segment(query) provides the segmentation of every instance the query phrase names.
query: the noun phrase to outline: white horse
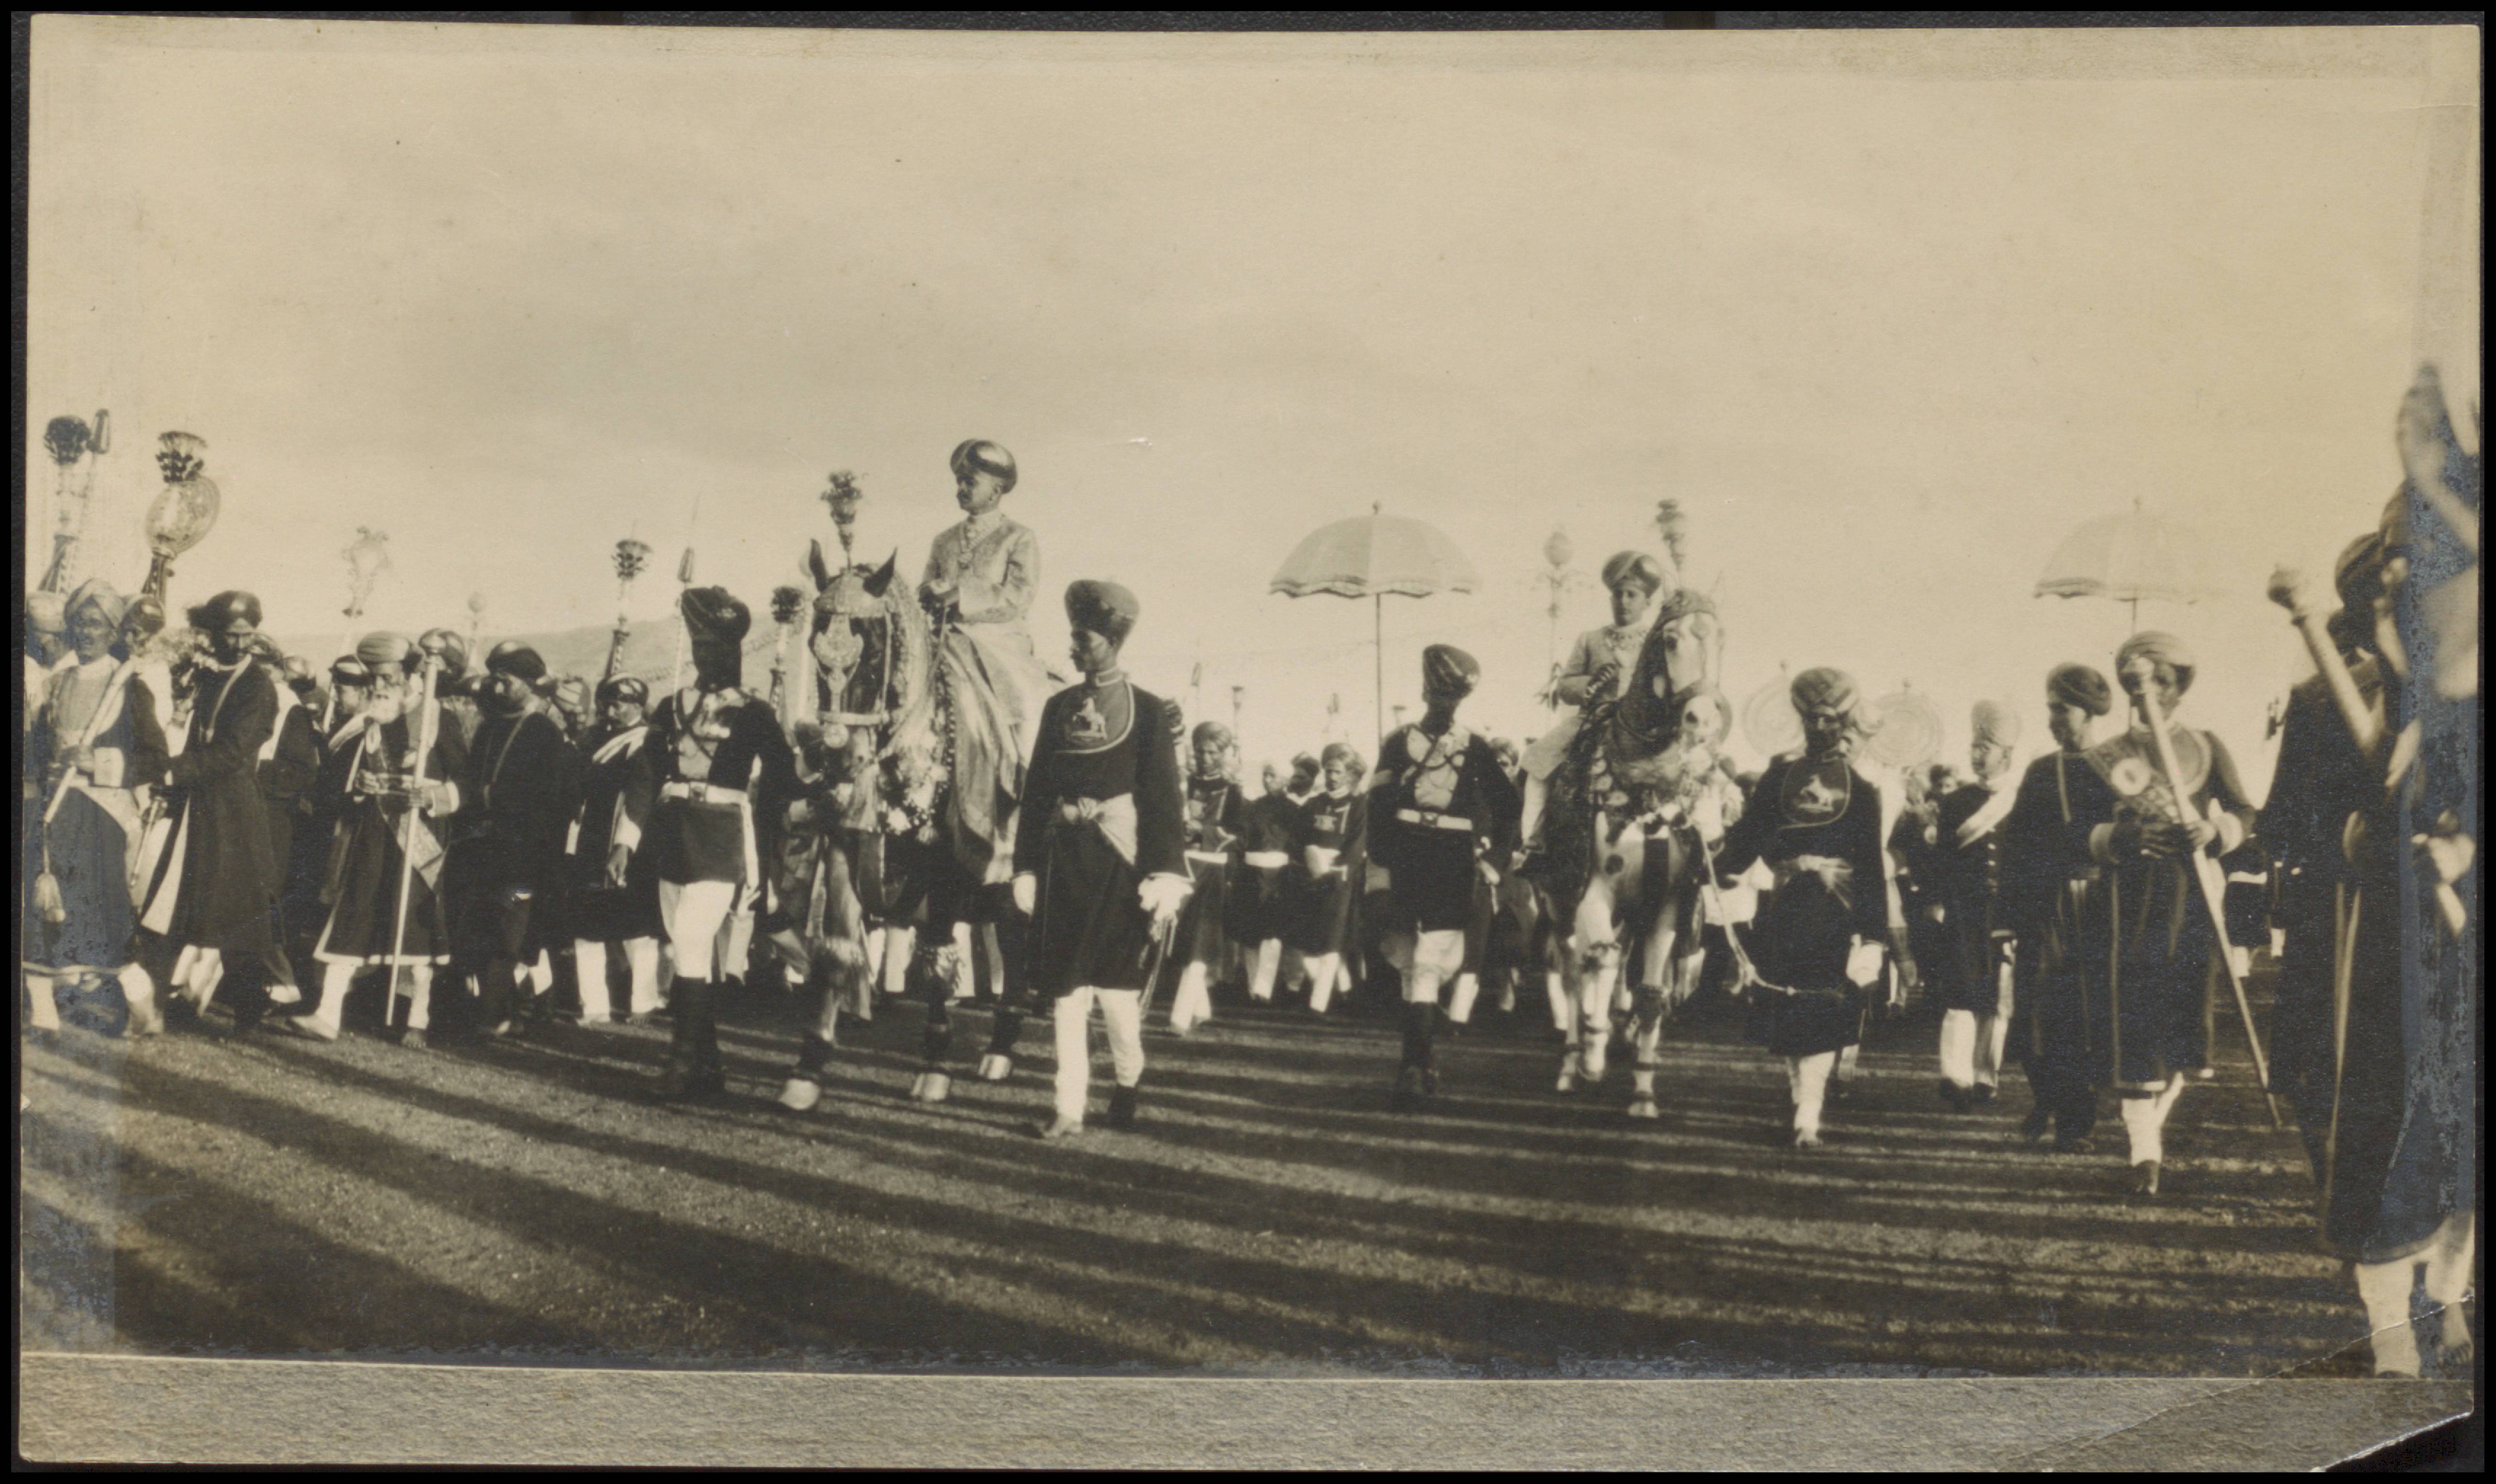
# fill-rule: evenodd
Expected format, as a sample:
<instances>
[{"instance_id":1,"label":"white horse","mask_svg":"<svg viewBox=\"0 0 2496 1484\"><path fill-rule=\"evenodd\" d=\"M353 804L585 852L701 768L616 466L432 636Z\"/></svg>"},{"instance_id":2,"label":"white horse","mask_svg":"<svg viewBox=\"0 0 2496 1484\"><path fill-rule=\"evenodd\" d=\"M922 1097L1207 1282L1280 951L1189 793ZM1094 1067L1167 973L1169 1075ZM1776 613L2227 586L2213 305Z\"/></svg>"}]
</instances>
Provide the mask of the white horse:
<instances>
[{"instance_id":1,"label":"white horse","mask_svg":"<svg viewBox=\"0 0 2496 1484\"><path fill-rule=\"evenodd\" d=\"M1732 710L1715 683L1723 639L1713 606L1702 594L1685 591L1669 599L1641 647L1631 686L1619 700L1593 705L1569 757L1557 773L1546 831L1551 899L1570 930L1562 963L1569 1013L1568 1045L1556 1086L1564 1093L1605 1079L1621 973L1633 947L1638 949L1642 970L1630 996L1635 1058L1631 1117L1657 1118L1654 1079L1664 1022L1696 989L1702 961L1699 902L1707 879L1707 854L1740 805L1738 790L1720 765L1718 749L1731 727Z\"/></svg>"}]
</instances>

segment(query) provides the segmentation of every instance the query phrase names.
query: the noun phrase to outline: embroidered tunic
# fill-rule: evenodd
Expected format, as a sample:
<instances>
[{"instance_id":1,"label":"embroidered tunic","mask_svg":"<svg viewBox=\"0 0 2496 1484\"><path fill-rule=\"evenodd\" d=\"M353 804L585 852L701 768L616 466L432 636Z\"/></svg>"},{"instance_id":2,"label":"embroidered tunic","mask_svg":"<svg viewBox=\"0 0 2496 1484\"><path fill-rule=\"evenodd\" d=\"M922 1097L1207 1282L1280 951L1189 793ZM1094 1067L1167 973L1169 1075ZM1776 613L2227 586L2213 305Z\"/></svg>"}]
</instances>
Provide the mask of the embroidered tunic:
<instances>
[{"instance_id":1,"label":"embroidered tunic","mask_svg":"<svg viewBox=\"0 0 2496 1484\"><path fill-rule=\"evenodd\" d=\"M1889 865L1883 843L1880 798L1875 786L1842 761L1781 757L1770 764L1716 855L1721 878L1736 877L1757 862L1764 862L1776 877L1744 939L1761 977L1794 994L1756 991L1750 1012L1750 1033L1777 1056L1801 1057L1856 1044L1870 995L1848 978L1848 962L1855 939L1886 940Z\"/></svg>"},{"instance_id":2,"label":"embroidered tunic","mask_svg":"<svg viewBox=\"0 0 2496 1484\"><path fill-rule=\"evenodd\" d=\"M21 761L30 811L26 824L27 862L21 872L21 966L47 973L111 972L128 963L136 916L130 879L140 842L140 806L132 783L162 773L166 753L152 700L130 668L107 657L88 665L75 661L48 674L48 694L37 697ZM35 903L37 875L48 868L66 915L60 923L47 922ZM89 749L89 766L68 774L57 764L61 752L81 744Z\"/></svg>"},{"instance_id":3,"label":"embroidered tunic","mask_svg":"<svg viewBox=\"0 0 2496 1484\"><path fill-rule=\"evenodd\" d=\"M924 582L952 584L958 618L948 626L936 659L953 707L951 808L953 839L975 876L989 885L1010 877L1017 805L1036 743L1036 717L1054 684L1036 649L1026 622L1040 577L1040 551L1035 533L995 511L967 519L940 534L930 548Z\"/></svg>"},{"instance_id":4,"label":"embroidered tunic","mask_svg":"<svg viewBox=\"0 0 2496 1484\"><path fill-rule=\"evenodd\" d=\"M331 909L314 955L319 962L403 965L441 964L450 962L451 936L442 884L449 812L455 810L468 754L461 734L436 705L422 770L428 782L449 783L448 807L438 815L414 806L407 793L418 761L418 736L404 713L377 723L368 714L352 719L336 742L345 761L337 775L342 794L335 805L335 843L326 899ZM414 857L402 934L398 899L404 860Z\"/></svg>"},{"instance_id":5,"label":"embroidered tunic","mask_svg":"<svg viewBox=\"0 0 2496 1484\"><path fill-rule=\"evenodd\" d=\"M2209 995L2211 931L2189 859L2117 858L2112 844L2115 827L2127 823L2173 823L2182 815L2146 729L2134 729L2097 745L2088 753L2092 771L2104 784L2066 840L2067 855L2106 867L2105 908L2089 920L2081 951L2095 981L2091 993L2106 995L2111 1004L2110 1076L2119 1084L2138 1087L2163 1082L2172 1072L2207 1065L2212 1004ZM2170 733L2183 776L2181 794L2219 828L2217 853L2232 850L2250 834L2254 816L2225 746L2210 733L2179 728Z\"/></svg>"},{"instance_id":6,"label":"embroidered tunic","mask_svg":"<svg viewBox=\"0 0 2496 1484\"><path fill-rule=\"evenodd\" d=\"M1400 728L1387 739L1371 793L1370 857L1388 868L1394 926L1428 931L1463 930L1473 925L1476 898L1484 885L1477 866L1485 857L1504 866L1514 846L1515 791L1487 742L1460 724L1452 724L1444 736L1433 738L1416 724Z\"/></svg>"},{"instance_id":7,"label":"embroidered tunic","mask_svg":"<svg viewBox=\"0 0 2496 1484\"><path fill-rule=\"evenodd\" d=\"M1184 874L1185 813L1177 759L1180 722L1174 707L1117 677L1079 683L1049 698L1042 710L1036 750L1015 834L1014 870L1037 875L1032 985L1041 995L1058 996L1081 988L1142 990L1151 921L1139 900L1139 885L1149 874Z\"/></svg>"}]
</instances>

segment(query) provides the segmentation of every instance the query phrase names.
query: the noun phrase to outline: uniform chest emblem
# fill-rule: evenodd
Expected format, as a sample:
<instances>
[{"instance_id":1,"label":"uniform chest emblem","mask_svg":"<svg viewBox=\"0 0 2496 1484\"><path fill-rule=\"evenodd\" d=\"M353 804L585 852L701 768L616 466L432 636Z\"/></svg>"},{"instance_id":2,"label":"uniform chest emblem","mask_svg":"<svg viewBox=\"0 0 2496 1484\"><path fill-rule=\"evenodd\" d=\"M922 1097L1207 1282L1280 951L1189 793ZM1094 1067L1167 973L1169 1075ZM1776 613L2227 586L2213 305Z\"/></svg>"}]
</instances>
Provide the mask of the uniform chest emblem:
<instances>
[{"instance_id":1,"label":"uniform chest emblem","mask_svg":"<svg viewBox=\"0 0 2496 1484\"><path fill-rule=\"evenodd\" d=\"M1069 739L1078 745L1097 745L1106 742L1108 735L1107 722L1099 707L1097 697L1086 695L1069 719Z\"/></svg>"},{"instance_id":2,"label":"uniform chest emblem","mask_svg":"<svg viewBox=\"0 0 2496 1484\"><path fill-rule=\"evenodd\" d=\"M1819 765L1801 764L1788 774L1783 791L1784 811L1789 825L1810 826L1827 823L1843 815L1851 800L1852 779L1843 763L1832 762Z\"/></svg>"}]
</instances>

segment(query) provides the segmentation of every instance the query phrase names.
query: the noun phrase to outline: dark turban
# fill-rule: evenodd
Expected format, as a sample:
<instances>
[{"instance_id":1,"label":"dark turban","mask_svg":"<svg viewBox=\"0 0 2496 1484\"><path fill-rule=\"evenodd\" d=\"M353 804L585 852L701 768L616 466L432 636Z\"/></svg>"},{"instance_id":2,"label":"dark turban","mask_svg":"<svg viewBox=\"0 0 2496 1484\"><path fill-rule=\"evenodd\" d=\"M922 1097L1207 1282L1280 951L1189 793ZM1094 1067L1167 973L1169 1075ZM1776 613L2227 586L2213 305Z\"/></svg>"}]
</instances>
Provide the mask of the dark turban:
<instances>
[{"instance_id":1,"label":"dark turban","mask_svg":"<svg viewBox=\"0 0 2496 1484\"><path fill-rule=\"evenodd\" d=\"M2047 677L2046 691L2049 702L2068 704L2077 707L2093 717L2103 717L2112 710L2112 689L2105 676L2090 666L2075 663L2067 663L2055 667Z\"/></svg>"},{"instance_id":2,"label":"dark turban","mask_svg":"<svg viewBox=\"0 0 2496 1484\"><path fill-rule=\"evenodd\" d=\"M332 683L343 685L368 685L372 679L372 672L365 662L356 655L340 655L328 669Z\"/></svg>"},{"instance_id":3,"label":"dark turban","mask_svg":"<svg viewBox=\"0 0 2496 1484\"><path fill-rule=\"evenodd\" d=\"M282 662L282 668L289 685L299 694L307 694L317 686L317 678L308 660L298 655L287 655Z\"/></svg>"},{"instance_id":4,"label":"dark turban","mask_svg":"<svg viewBox=\"0 0 2496 1484\"><path fill-rule=\"evenodd\" d=\"M1480 679L1480 664L1467 652L1449 645L1432 645L1425 648L1422 657L1423 683L1425 694L1460 698L1471 693Z\"/></svg>"},{"instance_id":5,"label":"dark turban","mask_svg":"<svg viewBox=\"0 0 2496 1484\"><path fill-rule=\"evenodd\" d=\"M1819 667L1806 670L1794 677L1790 687L1791 701L1797 710L1831 709L1858 714L1860 710L1860 692L1854 678L1842 671L1826 667Z\"/></svg>"},{"instance_id":6,"label":"dark turban","mask_svg":"<svg viewBox=\"0 0 2496 1484\"><path fill-rule=\"evenodd\" d=\"M2143 631L2133 636L2120 647L2115 656L2115 667L2119 677L2139 657L2172 669L2176 677L2175 683L2179 693L2191 687L2196 667L2195 657L2189 647L2177 636L2161 631Z\"/></svg>"},{"instance_id":7,"label":"dark turban","mask_svg":"<svg viewBox=\"0 0 2496 1484\"><path fill-rule=\"evenodd\" d=\"M125 628L137 628L149 637L161 631L165 623L165 613L162 603L154 596L143 593L130 601L124 622Z\"/></svg>"},{"instance_id":8,"label":"dark turban","mask_svg":"<svg viewBox=\"0 0 2496 1484\"><path fill-rule=\"evenodd\" d=\"M1017 479L1017 469L1012 455L1000 445L986 440L973 439L959 444L951 457L950 465L957 480L965 478L974 471L983 471L998 477L1007 492L1014 489Z\"/></svg>"},{"instance_id":9,"label":"dark turban","mask_svg":"<svg viewBox=\"0 0 2496 1484\"><path fill-rule=\"evenodd\" d=\"M376 631L363 637L357 646L354 657L364 667L376 674L389 667L406 668L417 651L415 647L406 636L390 631Z\"/></svg>"},{"instance_id":10,"label":"dark turban","mask_svg":"<svg viewBox=\"0 0 2496 1484\"><path fill-rule=\"evenodd\" d=\"M648 703L648 686L638 678L623 675L601 681L596 691L596 703L603 706L610 702L619 702L638 707L646 707Z\"/></svg>"},{"instance_id":11,"label":"dark turban","mask_svg":"<svg viewBox=\"0 0 2496 1484\"><path fill-rule=\"evenodd\" d=\"M256 629L262 621L263 612L260 600L248 591L229 590L219 593L189 611L188 616L191 627L209 633L225 632L238 617Z\"/></svg>"},{"instance_id":12,"label":"dark turban","mask_svg":"<svg viewBox=\"0 0 2496 1484\"><path fill-rule=\"evenodd\" d=\"M1193 730L1191 738L1192 744L1200 747L1209 742L1227 747L1233 742L1233 736L1230 728L1218 721L1207 720L1198 724Z\"/></svg>"},{"instance_id":13,"label":"dark turban","mask_svg":"<svg viewBox=\"0 0 2496 1484\"><path fill-rule=\"evenodd\" d=\"M486 656L485 667L489 673L508 674L533 685L546 676L547 668L544 660L532 647L518 641L505 641L495 646Z\"/></svg>"},{"instance_id":14,"label":"dark turban","mask_svg":"<svg viewBox=\"0 0 2496 1484\"><path fill-rule=\"evenodd\" d=\"M466 674L468 650L466 640L455 630L445 627L427 631L418 639L418 647L440 653L445 674L455 678Z\"/></svg>"},{"instance_id":15,"label":"dark turban","mask_svg":"<svg viewBox=\"0 0 2496 1484\"><path fill-rule=\"evenodd\" d=\"M724 587L688 588L680 599L680 611L691 643L740 646L751 626L751 611Z\"/></svg>"},{"instance_id":16,"label":"dark turban","mask_svg":"<svg viewBox=\"0 0 2496 1484\"><path fill-rule=\"evenodd\" d=\"M1641 583L1650 595L1661 590L1668 584L1663 562L1649 553L1634 551L1623 551L1607 559L1602 569L1602 579L1606 588L1616 590L1626 582L1634 580Z\"/></svg>"},{"instance_id":17,"label":"dark turban","mask_svg":"<svg viewBox=\"0 0 2496 1484\"><path fill-rule=\"evenodd\" d=\"M2334 586L2343 607L2367 609L2371 614L2373 604L2381 594L2383 575L2388 552L2381 531L2370 531L2353 541L2339 555L2334 566Z\"/></svg>"},{"instance_id":18,"label":"dark turban","mask_svg":"<svg viewBox=\"0 0 2496 1484\"><path fill-rule=\"evenodd\" d=\"M1114 645L1123 645L1139 616L1139 605L1135 595L1123 585L1107 581L1083 580L1071 584L1064 597L1068 616L1073 626L1104 636Z\"/></svg>"},{"instance_id":19,"label":"dark turban","mask_svg":"<svg viewBox=\"0 0 2496 1484\"><path fill-rule=\"evenodd\" d=\"M2017 712L1994 701L1985 700L1976 703L1972 712L1971 724L1974 741L1979 744L1992 743L2008 747L2015 745L2022 730L2022 720Z\"/></svg>"}]
</instances>

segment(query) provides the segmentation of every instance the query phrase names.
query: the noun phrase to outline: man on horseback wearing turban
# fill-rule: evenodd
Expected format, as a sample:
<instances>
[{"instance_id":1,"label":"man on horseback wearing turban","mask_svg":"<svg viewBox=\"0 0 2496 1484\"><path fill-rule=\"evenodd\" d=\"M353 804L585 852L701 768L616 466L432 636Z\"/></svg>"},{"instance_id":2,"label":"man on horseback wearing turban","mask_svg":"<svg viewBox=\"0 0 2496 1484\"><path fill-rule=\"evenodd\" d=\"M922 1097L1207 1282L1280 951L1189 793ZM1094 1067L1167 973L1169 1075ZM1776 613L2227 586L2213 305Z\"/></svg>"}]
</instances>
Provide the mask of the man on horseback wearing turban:
<instances>
[{"instance_id":1,"label":"man on horseback wearing turban","mask_svg":"<svg viewBox=\"0 0 2496 1484\"><path fill-rule=\"evenodd\" d=\"M994 442L970 439L953 450L951 464L964 520L940 534L932 545L920 593L940 625L939 669L952 701L952 810L956 840L986 841L988 862L980 884L992 887L1011 879L1015 810L1034 745L1039 709L1055 684L1034 647L1027 622L1040 579L1040 552L1035 532L1004 516L999 506L1018 481L1012 454Z\"/></svg>"}]
</instances>

